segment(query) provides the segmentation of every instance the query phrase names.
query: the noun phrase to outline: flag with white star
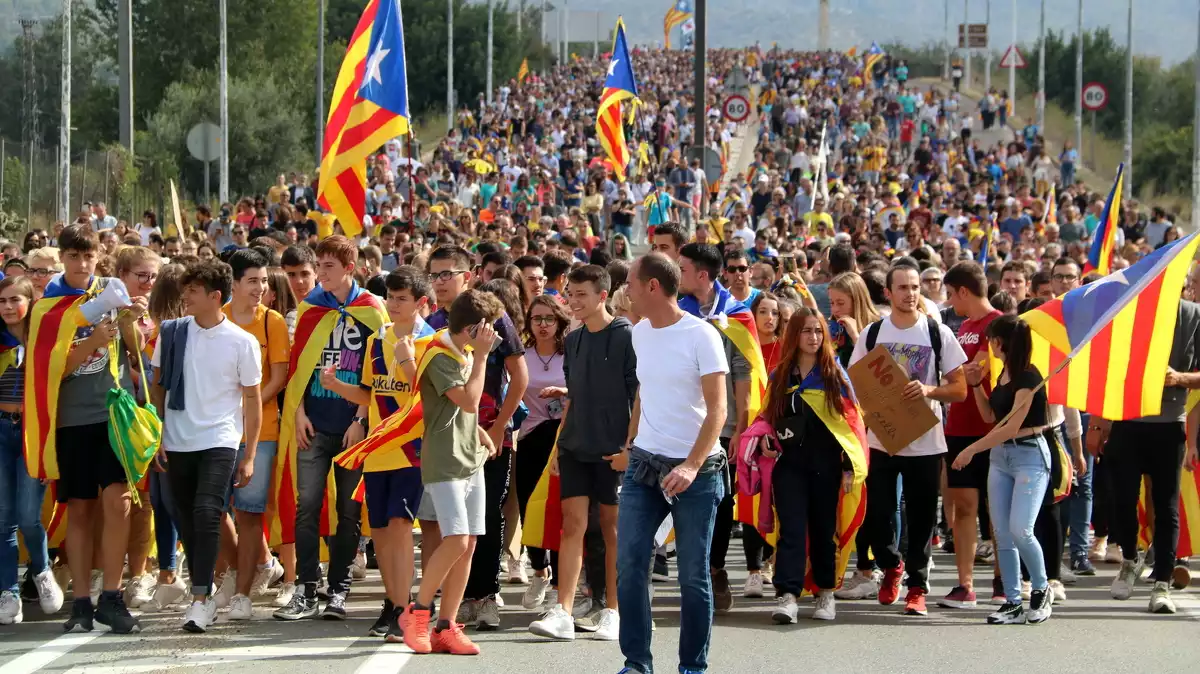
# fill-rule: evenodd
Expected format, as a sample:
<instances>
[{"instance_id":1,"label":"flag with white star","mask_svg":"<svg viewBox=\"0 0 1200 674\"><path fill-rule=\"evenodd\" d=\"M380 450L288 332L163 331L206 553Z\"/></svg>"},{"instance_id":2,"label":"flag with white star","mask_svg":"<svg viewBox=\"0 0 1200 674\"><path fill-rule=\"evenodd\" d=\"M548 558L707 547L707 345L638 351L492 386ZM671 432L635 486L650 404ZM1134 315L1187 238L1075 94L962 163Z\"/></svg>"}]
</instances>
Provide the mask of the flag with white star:
<instances>
[{"instance_id":1,"label":"flag with white star","mask_svg":"<svg viewBox=\"0 0 1200 674\"><path fill-rule=\"evenodd\" d=\"M623 20L618 18L614 42L603 91L598 107L596 123L597 135L601 144L612 163L618 181L623 182L625 178L625 170L630 162L631 155L625 136L622 120L622 101L631 100L633 105L638 105L638 89L630 58Z\"/></svg>"},{"instance_id":2,"label":"flag with white star","mask_svg":"<svg viewBox=\"0 0 1200 674\"><path fill-rule=\"evenodd\" d=\"M381 0L374 24L365 68L359 92L360 97L374 103L383 109L403 117L408 118L408 100L403 27L400 0Z\"/></svg>"}]
</instances>

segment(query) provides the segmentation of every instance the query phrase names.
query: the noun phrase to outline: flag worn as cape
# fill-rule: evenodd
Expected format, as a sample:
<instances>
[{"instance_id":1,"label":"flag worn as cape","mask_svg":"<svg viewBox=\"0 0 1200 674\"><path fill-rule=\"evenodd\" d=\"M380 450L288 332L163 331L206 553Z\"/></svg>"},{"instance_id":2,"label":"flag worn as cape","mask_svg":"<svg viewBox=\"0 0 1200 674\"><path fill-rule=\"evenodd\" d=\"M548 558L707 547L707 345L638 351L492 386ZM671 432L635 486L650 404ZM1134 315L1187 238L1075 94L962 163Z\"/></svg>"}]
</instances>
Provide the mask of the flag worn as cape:
<instances>
[{"instance_id":1,"label":"flag worn as cape","mask_svg":"<svg viewBox=\"0 0 1200 674\"><path fill-rule=\"evenodd\" d=\"M407 466L419 466L419 450L424 431L422 409L419 391L419 382L435 356L439 354L447 355L462 365L466 359L453 347L448 330L444 329L416 340L414 344L418 361L416 380L411 386L412 394L404 406L394 410L385 416L386 406L381 410L380 421L363 440L335 457L335 461L344 468L354 469L362 465L367 458L401 450L407 456ZM382 340L376 339L374 345L379 354L369 353L373 359L378 355L385 358L391 354L382 354ZM373 395L372 406L383 396ZM394 406L394 401L389 399L387 403Z\"/></svg>"},{"instance_id":2,"label":"flag worn as cape","mask_svg":"<svg viewBox=\"0 0 1200 674\"><path fill-rule=\"evenodd\" d=\"M319 287L315 288L299 306L280 423L279 447L273 479L275 511L270 524L270 540L273 544L294 542L298 495L296 477L298 473L295 416L319 364L324 346L340 322L358 321L374 333L387 321L387 314L376 297L353 283L346 302L339 304L335 296ZM326 506L322 509L321 535L327 535L336 529L336 509L328 505L333 493L333 471L329 472Z\"/></svg>"},{"instance_id":3,"label":"flag worn as cape","mask_svg":"<svg viewBox=\"0 0 1200 674\"><path fill-rule=\"evenodd\" d=\"M840 583L854 546L855 537L865 518L866 508L866 480L869 458L865 421L849 389L842 390L843 415L838 415L826 406L824 383L815 367L797 387L789 389L789 394L799 389L803 399L831 433L852 464L853 485L849 494L839 489L836 532L837 541L836 576ZM760 495L744 499L739 493L735 498L735 516L737 521L756 526ZM814 593L818 590L812 577L811 564L809 564L805 580L805 591ZM777 531L765 537L768 543L775 546L778 534L778 516L775 517ZM775 484L777 489L783 485Z\"/></svg>"},{"instance_id":4,"label":"flag worn as cape","mask_svg":"<svg viewBox=\"0 0 1200 674\"><path fill-rule=\"evenodd\" d=\"M678 304L684 311L709 322L730 340L749 365L751 374L749 403L747 407L746 425L752 423L762 407L766 392L767 372L758 339L757 330L752 313L743 303L737 300L718 282L714 281L714 300L712 308L706 315L702 314L698 299L692 295L680 297Z\"/></svg>"},{"instance_id":5,"label":"flag worn as cape","mask_svg":"<svg viewBox=\"0 0 1200 674\"><path fill-rule=\"evenodd\" d=\"M99 291L99 277L90 278L87 291L68 286L61 273L47 284L43 298L34 303L30 315L29 331L26 342L26 383L24 393L24 409L31 412L24 416L24 451L27 471L31 477L46 480L57 480L59 476L56 451L57 411L59 393L65 372L66 362L77 330L86 323L78 308Z\"/></svg>"},{"instance_id":6,"label":"flag worn as cape","mask_svg":"<svg viewBox=\"0 0 1200 674\"><path fill-rule=\"evenodd\" d=\"M1200 555L1200 470L1185 470L1181 471L1179 505L1180 528L1176 556L1177 560ZM1138 546L1142 549L1148 549L1153 539L1153 522L1145 480L1143 480L1138 506L1139 530ZM1189 413L1200 403L1200 389L1189 391L1186 408Z\"/></svg>"}]
</instances>

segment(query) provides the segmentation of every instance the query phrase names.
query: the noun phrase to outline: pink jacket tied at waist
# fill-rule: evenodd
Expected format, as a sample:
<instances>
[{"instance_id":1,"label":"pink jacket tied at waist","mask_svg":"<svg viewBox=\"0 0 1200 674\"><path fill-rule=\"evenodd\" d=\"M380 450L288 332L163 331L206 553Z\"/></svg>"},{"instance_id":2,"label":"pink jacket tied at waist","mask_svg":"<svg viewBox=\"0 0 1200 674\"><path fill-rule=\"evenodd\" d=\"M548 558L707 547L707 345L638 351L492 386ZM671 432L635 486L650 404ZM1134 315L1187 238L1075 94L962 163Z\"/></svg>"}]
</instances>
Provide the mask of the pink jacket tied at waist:
<instances>
[{"instance_id":1,"label":"pink jacket tied at waist","mask_svg":"<svg viewBox=\"0 0 1200 674\"><path fill-rule=\"evenodd\" d=\"M741 436L736 458L736 467L739 496L750 498L760 495L756 526L759 532L765 535L774 532L775 527L772 496L772 474L777 460L763 455L764 448L778 451L779 446L773 429L769 423L759 417Z\"/></svg>"}]
</instances>

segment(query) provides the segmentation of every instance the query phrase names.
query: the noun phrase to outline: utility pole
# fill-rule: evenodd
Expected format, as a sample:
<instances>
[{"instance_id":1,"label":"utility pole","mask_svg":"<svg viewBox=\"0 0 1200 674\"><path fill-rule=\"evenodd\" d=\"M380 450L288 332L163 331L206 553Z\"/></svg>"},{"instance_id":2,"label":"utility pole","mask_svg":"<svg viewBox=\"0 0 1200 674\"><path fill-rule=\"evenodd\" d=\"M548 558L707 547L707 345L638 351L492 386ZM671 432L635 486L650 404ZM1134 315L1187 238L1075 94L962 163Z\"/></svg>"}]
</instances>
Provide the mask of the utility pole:
<instances>
[{"instance_id":1,"label":"utility pole","mask_svg":"<svg viewBox=\"0 0 1200 674\"><path fill-rule=\"evenodd\" d=\"M825 51L829 49L829 0L819 0L818 35L818 51Z\"/></svg>"},{"instance_id":2,"label":"utility pole","mask_svg":"<svg viewBox=\"0 0 1200 674\"><path fill-rule=\"evenodd\" d=\"M1015 81L1016 68L1008 68L1008 91L1012 112L1015 113L1016 109L1016 79ZM1012 37L1010 47L1014 52L1017 48L1018 16L1017 0L1012 0Z\"/></svg>"},{"instance_id":3,"label":"utility pole","mask_svg":"<svg viewBox=\"0 0 1200 674\"><path fill-rule=\"evenodd\" d=\"M219 145L220 149L219 184L219 199L222 204L229 202L229 153L228 94L227 43L227 0L219 0L220 41L219 46L219 100L221 139Z\"/></svg>"},{"instance_id":4,"label":"utility pole","mask_svg":"<svg viewBox=\"0 0 1200 674\"><path fill-rule=\"evenodd\" d=\"M487 51L486 72L486 100L489 105L493 102L493 70L494 48L494 0L487 0L488 21L487 26L487 42L486 47Z\"/></svg>"},{"instance_id":5,"label":"utility pole","mask_svg":"<svg viewBox=\"0 0 1200 674\"><path fill-rule=\"evenodd\" d=\"M1123 198L1129 200L1133 198L1133 70L1134 65L1133 50L1133 28L1134 0L1129 0L1128 5L1125 98L1124 143L1123 159L1125 168Z\"/></svg>"},{"instance_id":6,"label":"utility pole","mask_svg":"<svg viewBox=\"0 0 1200 674\"><path fill-rule=\"evenodd\" d=\"M1078 0L1077 29L1076 71L1075 111L1074 115L1076 139L1075 148L1080 160L1078 163L1082 164L1082 138L1083 134L1082 127L1082 99L1083 77L1083 16L1084 0Z\"/></svg>"},{"instance_id":7,"label":"utility pole","mask_svg":"<svg viewBox=\"0 0 1200 674\"><path fill-rule=\"evenodd\" d=\"M991 89L992 53L990 42L992 33L990 26L990 8L991 0L986 0L986 9L985 22L987 26L988 39L989 45L985 52L985 60L984 87L985 93Z\"/></svg>"},{"instance_id":8,"label":"utility pole","mask_svg":"<svg viewBox=\"0 0 1200 674\"><path fill-rule=\"evenodd\" d=\"M944 5L944 53L943 76L943 81L949 81L950 77L950 64L951 56L949 15L950 17L950 0L945 0Z\"/></svg>"},{"instance_id":9,"label":"utility pole","mask_svg":"<svg viewBox=\"0 0 1200 674\"><path fill-rule=\"evenodd\" d=\"M1036 123L1040 133L1045 134L1045 77L1046 73L1045 62L1045 43L1046 39L1045 24L1045 0L1041 0L1039 36L1039 57L1038 90L1036 103Z\"/></svg>"},{"instance_id":10,"label":"utility pole","mask_svg":"<svg viewBox=\"0 0 1200 674\"><path fill-rule=\"evenodd\" d=\"M132 47L132 0L120 0L118 4L118 65L119 87L119 142L132 155L134 151L134 141L133 118L134 113L133 98Z\"/></svg>"},{"instance_id":11,"label":"utility pole","mask_svg":"<svg viewBox=\"0 0 1200 674\"><path fill-rule=\"evenodd\" d=\"M72 0L62 0L62 27L63 33L61 83L61 106L59 168L61 172L60 195L56 218L66 224L69 218L70 208L70 148L71 126L71 58L72 26Z\"/></svg>"},{"instance_id":12,"label":"utility pole","mask_svg":"<svg viewBox=\"0 0 1200 674\"><path fill-rule=\"evenodd\" d=\"M516 20L516 28L518 36L521 36L523 31L523 17L525 10L525 0L519 0L519 5Z\"/></svg>"},{"instance_id":13,"label":"utility pole","mask_svg":"<svg viewBox=\"0 0 1200 674\"><path fill-rule=\"evenodd\" d=\"M694 0L694 21L695 25L694 42L694 101L693 108L694 118L693 145L697 147L704 147L707 141L706 63L707 23L707 0Z\"/></svg>"},{"instance_id":14,"label":"utility pole","mask_svg":"<svg viewBox=\"0 0 1200 674\"><path fill-rule=\"evenodd\" d=\"M318 31L315 94L316 99L315 116L315 151L316 165L320 166L323 155L325 117L323 91L324 87L325 20L326 0L317 0L318 10Z\"/></svg>"},{"instance_id":15,"label":"utility pole","mask_svg":"<svg viewBox=\"0 0 1200 674\"><path fill-rule=\"evenodd\" d=\"M447 130L452 131L454 126L455 112L454 75L453 44L454 32L453 28L454 14L454 0L447 0L448 5L447 24L448 35L446 95L447 99L446 109L447 113Z\"/></svg>"},{"instance_id":16,"label":"utility pole","mask_svg":"<svg viewBox=\"0 0 1200 674\"><path fill-rule=\"evenodd\" d=\"M971 48L969 42L969 0L964 0L963 33L963 40L965 56L965 85L968 89L973 86L972 81L972 57Z\"/></svg>"},{"instance_id":17,"label":"utility pole","mask_svg":"<svg viewBox=\"0 0 1200 674\"><path fill-rule=\"evenodd\" d=\"M562 33L562 51L560 63L565 64L568 60L570 55L569 44L569 11L568 0L563 0L562 23L563 28Z\"/></svg>"}]
</instances>

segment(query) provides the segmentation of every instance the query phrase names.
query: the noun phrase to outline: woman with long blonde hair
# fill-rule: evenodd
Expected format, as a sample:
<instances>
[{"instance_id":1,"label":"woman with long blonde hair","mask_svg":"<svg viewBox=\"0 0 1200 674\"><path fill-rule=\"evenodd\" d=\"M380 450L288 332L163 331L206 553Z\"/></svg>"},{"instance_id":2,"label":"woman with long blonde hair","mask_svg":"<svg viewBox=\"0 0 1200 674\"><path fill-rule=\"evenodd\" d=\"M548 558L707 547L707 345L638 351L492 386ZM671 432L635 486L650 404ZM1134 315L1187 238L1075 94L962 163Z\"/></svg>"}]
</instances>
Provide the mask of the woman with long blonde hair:
<instances>
[{"instance_id":1,"label":"woman with long blonde hair","mask_svg":"<svg viewBox=\"0 0 1200 674\"><path fill-rule=\"evenodd\" d=\"M860 332L869 324L880 320L880 316L874 307L866 284L861 276L854 272L846 272L838 275L830 282L828 288L832 320L829 325L832 344L840 362L843 366L847 365Z\"/></svg>"}]
</instances>

